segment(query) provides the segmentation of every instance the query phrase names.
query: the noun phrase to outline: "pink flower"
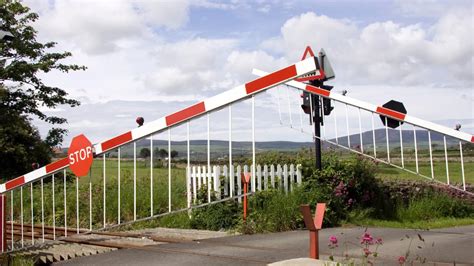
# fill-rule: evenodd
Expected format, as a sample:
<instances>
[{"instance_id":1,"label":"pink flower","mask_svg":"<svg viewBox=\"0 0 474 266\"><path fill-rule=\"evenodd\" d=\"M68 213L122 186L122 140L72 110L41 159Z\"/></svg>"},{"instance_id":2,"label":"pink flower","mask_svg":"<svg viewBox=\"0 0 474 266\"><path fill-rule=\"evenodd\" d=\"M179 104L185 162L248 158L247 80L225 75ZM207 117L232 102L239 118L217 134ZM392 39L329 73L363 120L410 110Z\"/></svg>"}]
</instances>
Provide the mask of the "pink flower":
<instances>
[{"instance_id":1,"label":"pink flower","mask_svg":"<svg viewBox=\"0 0 474 266\"><path fill-rule=\"evenodd\" d=\"M375 243L378 245L382 245L383 243L383 242L382 238L378 238Z\"/></svg>"},{"instance_id":2,"label":"pink flower","mask_svg":"<svg viewBox=\"0 0 474 266\"><path fill-rule=\"evenodd\" d=\"M366 232L365 232L361 239L360 243L362 244L371 245L373 244L373 238L370 233Z\"/></svg>"},{"instance_id":3,"label":"pink flower","mask_svg":"<svg viewBox=\"0 0 474 266\"><path fill-rule=\"evenodd\" d=\"M330 236L329 239L330 243L334 245L335 245L339 242L338 241L337 237L333 235L334 236Z\"/></svg>"},{"instance_id":4,"label":"pink flower","mask_svg":"<svg viewBox=\"0 0 474 266\"><path fill-rule=\"evenodd\" d=\"M399 264L404 264L406 262L406 258L404 256L400 256L398 260Z\"/></svg>"}]
</instances>

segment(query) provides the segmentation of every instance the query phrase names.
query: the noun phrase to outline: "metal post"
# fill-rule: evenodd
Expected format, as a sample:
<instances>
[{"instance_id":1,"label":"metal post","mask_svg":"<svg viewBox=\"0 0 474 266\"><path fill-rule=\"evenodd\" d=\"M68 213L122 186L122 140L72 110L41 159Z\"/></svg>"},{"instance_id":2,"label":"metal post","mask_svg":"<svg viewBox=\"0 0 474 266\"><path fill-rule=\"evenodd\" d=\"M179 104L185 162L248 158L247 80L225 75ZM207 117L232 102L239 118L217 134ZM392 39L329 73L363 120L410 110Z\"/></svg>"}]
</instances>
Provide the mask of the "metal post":
<instances>
[{"instance_id":1,"label":"metal post","mask_svg":"<svg viewBox=\"0 0 474 266\"><path fill-rule=\"evenodd\" d=\"M187 145L187 161L186 180L187 202L187 207L190 208L191 206L191 175L190 156L190 123L189 120L186 124L186 130L187 137L186 141Z\"/></svg>"},{"instance_id":2,"label":"metal post","mask_svg":"<svg viewBox=\"0 0 474 266\"><path fill-rule=\"evenodd\" d=\"M64 201L64 223L65 235L67 238L67 192L66 188L67 182L67 173L65 168L63 171L63 183ZM44 237L44 217L43 219L43 239ZM44 211L41 212L44 213ZM43 195L43 192L42 193ZM42 204L43 206L43 203Z\"/></svg>"},{"instance_id":3,"label":"metal post","mask_svg":"<svg viewBox=\"0 0 474 266\"><path fill-rule=\"evenodd\" d=\"M322 169L321 150L321 141L320 136L321 138L321 134L320 115L321 117L320 111L319 100L319 96L315 95L310 95L313 97L312 102L315 103L314 113L313 117L315 136L315 150L316 168L320 170Z\"/></svg>"},{"instance_id":4,"label":"metal post","mask_svg":"<svg viewBox=\"0 0 474 266\"><path fill-rule=\"evenodd\" d=\"M79 212L79 178L76 176L76 210L76 230L77 234L79 234L79 230L80 224L79 226L80 221ZM53 206L53 211L54 209L54 204ZM53 221L54 223L54 219L53 217ZM54 181L54 178L53 179Z\"/></svg>"},{"instance_id":5,"label":"metal post","mask_svg":"<svg viewBox=\"0 0 474 266\"><path fill-rule=\"evenodd\" d=\"M252 170L251 182L252 186L251 188L252 192L255 192L256 190L255 174L256 166L256 155L255 136L255 95L252 95L252 113L251 111L252 117L252 167L251 172Z\"/></svg>"},{"instance_id":6,"label":"metal post","mask_svg":"<svg viewBox=\"0 0 474 266\"><path fill-rule=\"evenodd\" d=\"M211 177L210 156L210 115L211 114L207 113L207 180L207 190L208 202L211 202L211 187L210 183Z\"/></svg>"},{"instance_id":7,"label":"metal post","mask_svg":"<svg viewBox=\"0 0 474 266\"><path fill-rule=\"evenodd\" d=\"M0 197L0 222L1 226L0 235L0 248L2 253L6 251L7 250L6 223L6 204L7 198L5 194L1 194ZM11 222L11 231L13 231L13 222ZM12 240L12 247L13 245L13 238Z\"/></svg>"},{"instance_id":8,"label":"metal post","mask_svg":"<svg viewBox=\"0 0 474 266\"><path fill-rule=\"evenodd\" d=\"M105 152L103 155L103 228L107 227L106 226L106 161ZM92 230L92 227L91 228Z\"/></svg>"},{"instance_id":9,"label":"metal post","mask_svg":"<svg viewBox=\"0 0 474 266\"><path fill-rule=\"evenodd\" d=\"M153 216L153 135L150 135L150 216Z\"/></svg>"},{"instance_id":10,"label":"metal post","mask_svg":"<svg viewBox=\"0 0 474 266\"><path fill-rule=\"evenodd\" d=\"M30 201L31 219L31 233L32 245L34 245L34 215L33 198L33 183L30 183Z\"/></svg>"},{"instance_id":11,"label":"metal post","mask_svg":"<svg viewBox=\"0 0 474 266\"><path fill-rule=\"evenodd\" d=\"M136 215L136 142L134 142L133 145L133 157L134 155L133 162L133 203L134 221L135 221L137 216Z\"/></svg>"},{"instance_id":12,"label":"metal post","mask_svg":"<svg viewBox=\"0 0 474 266\"><path fill-rule=\"evenodd\" d=\"M117 210L117 220L119 225L121 222L121 202L120 203L121 195L120 190L121 174L121 170L120 166L121 162L121 149L119 146L118 151L118 189Z\"/></svg>"},{"instance_id":13,"label":"metal post","mask_svg":"<svg viewBox=\"0 0 474 266\"><path fill-rule=\"evenodd\" d=\"M45 233L44 228L44 186L43 177L40 182L41 188L41 211L42 235L42 242L44 242L45 241L44 234Z\"/></svg>"},{"instance_id":14,"label":"metal post","mask_svg":"<svg viewBox=\"0 0 474 266\"><path fill-rule=\"evenodd\" d=\"M234 177L232 161L232 105L229 105L229 175L230 197L233 197L234 189ZM280 125L281 123L281 114L279 110L280 118ZM279 109L280 109L279 103L278 105Z\"/></svg>"},{"instance_id":15,"label":"metal post","mask_svg":"<svg viewBox=\"0 0 474 266\"><path fill-rule=\"evenodd\" d=\"M171 211L171 172L171 128L169 128L168 131L168 207L170 213Z\"/></svg>"}]
</instances>

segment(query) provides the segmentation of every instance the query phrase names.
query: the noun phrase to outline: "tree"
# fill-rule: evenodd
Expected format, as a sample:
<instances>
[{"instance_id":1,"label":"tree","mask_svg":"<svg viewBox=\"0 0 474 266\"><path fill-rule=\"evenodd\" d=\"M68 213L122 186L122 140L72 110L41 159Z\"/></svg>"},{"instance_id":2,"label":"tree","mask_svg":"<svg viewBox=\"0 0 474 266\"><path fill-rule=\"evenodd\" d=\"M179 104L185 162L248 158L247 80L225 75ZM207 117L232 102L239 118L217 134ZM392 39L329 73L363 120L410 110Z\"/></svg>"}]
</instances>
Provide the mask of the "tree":
<instances>
[{"instance_id":1,"label":"tree","mask_svg":"<svg viewBox=\"0 0 474 266\"><path fill-rule=\"evenodd\" d=\"M68 105L73 107L81 104L76 100L68 98L66 90L43 83L40 75L55 70L66 73L70 71L85 70L84 66L64 64L60 61L71 56L71 52L48 52L57 44L53 42L40 43L36 39L37 31L30 25L38 19L38 14L32 12L20 2L11 0L1 1L0 8L0 30L8 31L14 36L13 40L0 42L0 57L1 61L0 68L0 127L6 130L2 131L0 143L5 143L16 148L7 152L0 148L0 156L2 160L8 156L14 156L20 161L25 161L37 160L45 163L49 162L51 153L44 153L42 158L35 158L31 155L31 151L38 147L45 145L50 149L55 146L60 145L67 130L56 126L67 123L66 119L57 116L44 114L43 107L53 108L59 105ZM40 138L36 128L31 125L31 117L37 117L53 126L44 140ZM22 165L11 164L17 171L0 169L0 176L6 176L11 177L29 170ZM24 137L11 136L11 134L19 134ZM9 123L15 124L17 128L13 127ZM25 157L21 159L17 156Z\"/></svg>"},{"instance_id":2,"label":"tree","mask_svg":"<svg viewBox=\"0 0 474 266\"><path fill-rule=\"evenodd\" d=\"M179 153L175 150L172 150L170 155L172 159L176 157L178 154Z\"/></svg>"},{"instance_id":3,"label":"tree","mask_svg":"<svg viewBox=\"0 0 474 266\"><path fill-rule=\"evenodd\" d=\"M166 158L167 158L168 154L168 151L164 149L160 149L158 155L159 153L159 157L163 159Z\"/></svg>"},{"instance_id":4,"label":"tree","mask_svg":"<svg viewBox=\"0 0 474 266\"><path fill-rule=\"evenodd\" d=\"M140 157L142 158L146 158L150 157L151 153L149 148L142 148L140 151Z\"/></svg>"}]
</instances>

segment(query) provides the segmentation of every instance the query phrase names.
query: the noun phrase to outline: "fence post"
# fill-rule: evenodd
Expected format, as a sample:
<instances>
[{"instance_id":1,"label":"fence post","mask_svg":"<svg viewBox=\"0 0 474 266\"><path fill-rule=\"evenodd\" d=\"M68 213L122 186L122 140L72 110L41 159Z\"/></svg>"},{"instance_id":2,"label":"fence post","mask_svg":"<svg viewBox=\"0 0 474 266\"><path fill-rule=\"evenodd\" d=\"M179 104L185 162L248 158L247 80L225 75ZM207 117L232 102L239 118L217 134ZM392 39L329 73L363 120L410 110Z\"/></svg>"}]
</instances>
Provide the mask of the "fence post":
<instances>
[{"instance_id":1,"label":"fence post","mask_svg":"<svg viewBox=\"0 0 474 266\"><path fill-rule=\"evenodd\" d=\"M3 253L7 250L6 231L6 203L7 199L6 195L2 194L0 196L0 221L1 225L0 236L0 248L2 253Z\"/></svg>"}]
</instances>

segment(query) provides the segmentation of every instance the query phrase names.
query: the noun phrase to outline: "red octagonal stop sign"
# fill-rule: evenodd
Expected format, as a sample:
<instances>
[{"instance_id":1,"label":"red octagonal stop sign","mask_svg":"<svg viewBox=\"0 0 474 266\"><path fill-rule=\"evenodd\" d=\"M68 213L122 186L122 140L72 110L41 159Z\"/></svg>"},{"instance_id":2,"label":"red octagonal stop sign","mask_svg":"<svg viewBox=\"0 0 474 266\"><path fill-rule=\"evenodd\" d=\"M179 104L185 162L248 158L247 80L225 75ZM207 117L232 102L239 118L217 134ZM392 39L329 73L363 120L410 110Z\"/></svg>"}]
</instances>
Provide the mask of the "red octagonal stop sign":
<instances>
[{"instance_id":1,"label":"red octagonal stop sign","mask_svg":"<svg viewBox=\"0 0 474 266\"><path fill-rule=\"evenodd\" d=\"M92 164L93 160L92 143L82 134L73 138L70 146L68 152L69 166L72 172L78 177L86 176L88 173Z\"/></svg>"}]
</instances>

